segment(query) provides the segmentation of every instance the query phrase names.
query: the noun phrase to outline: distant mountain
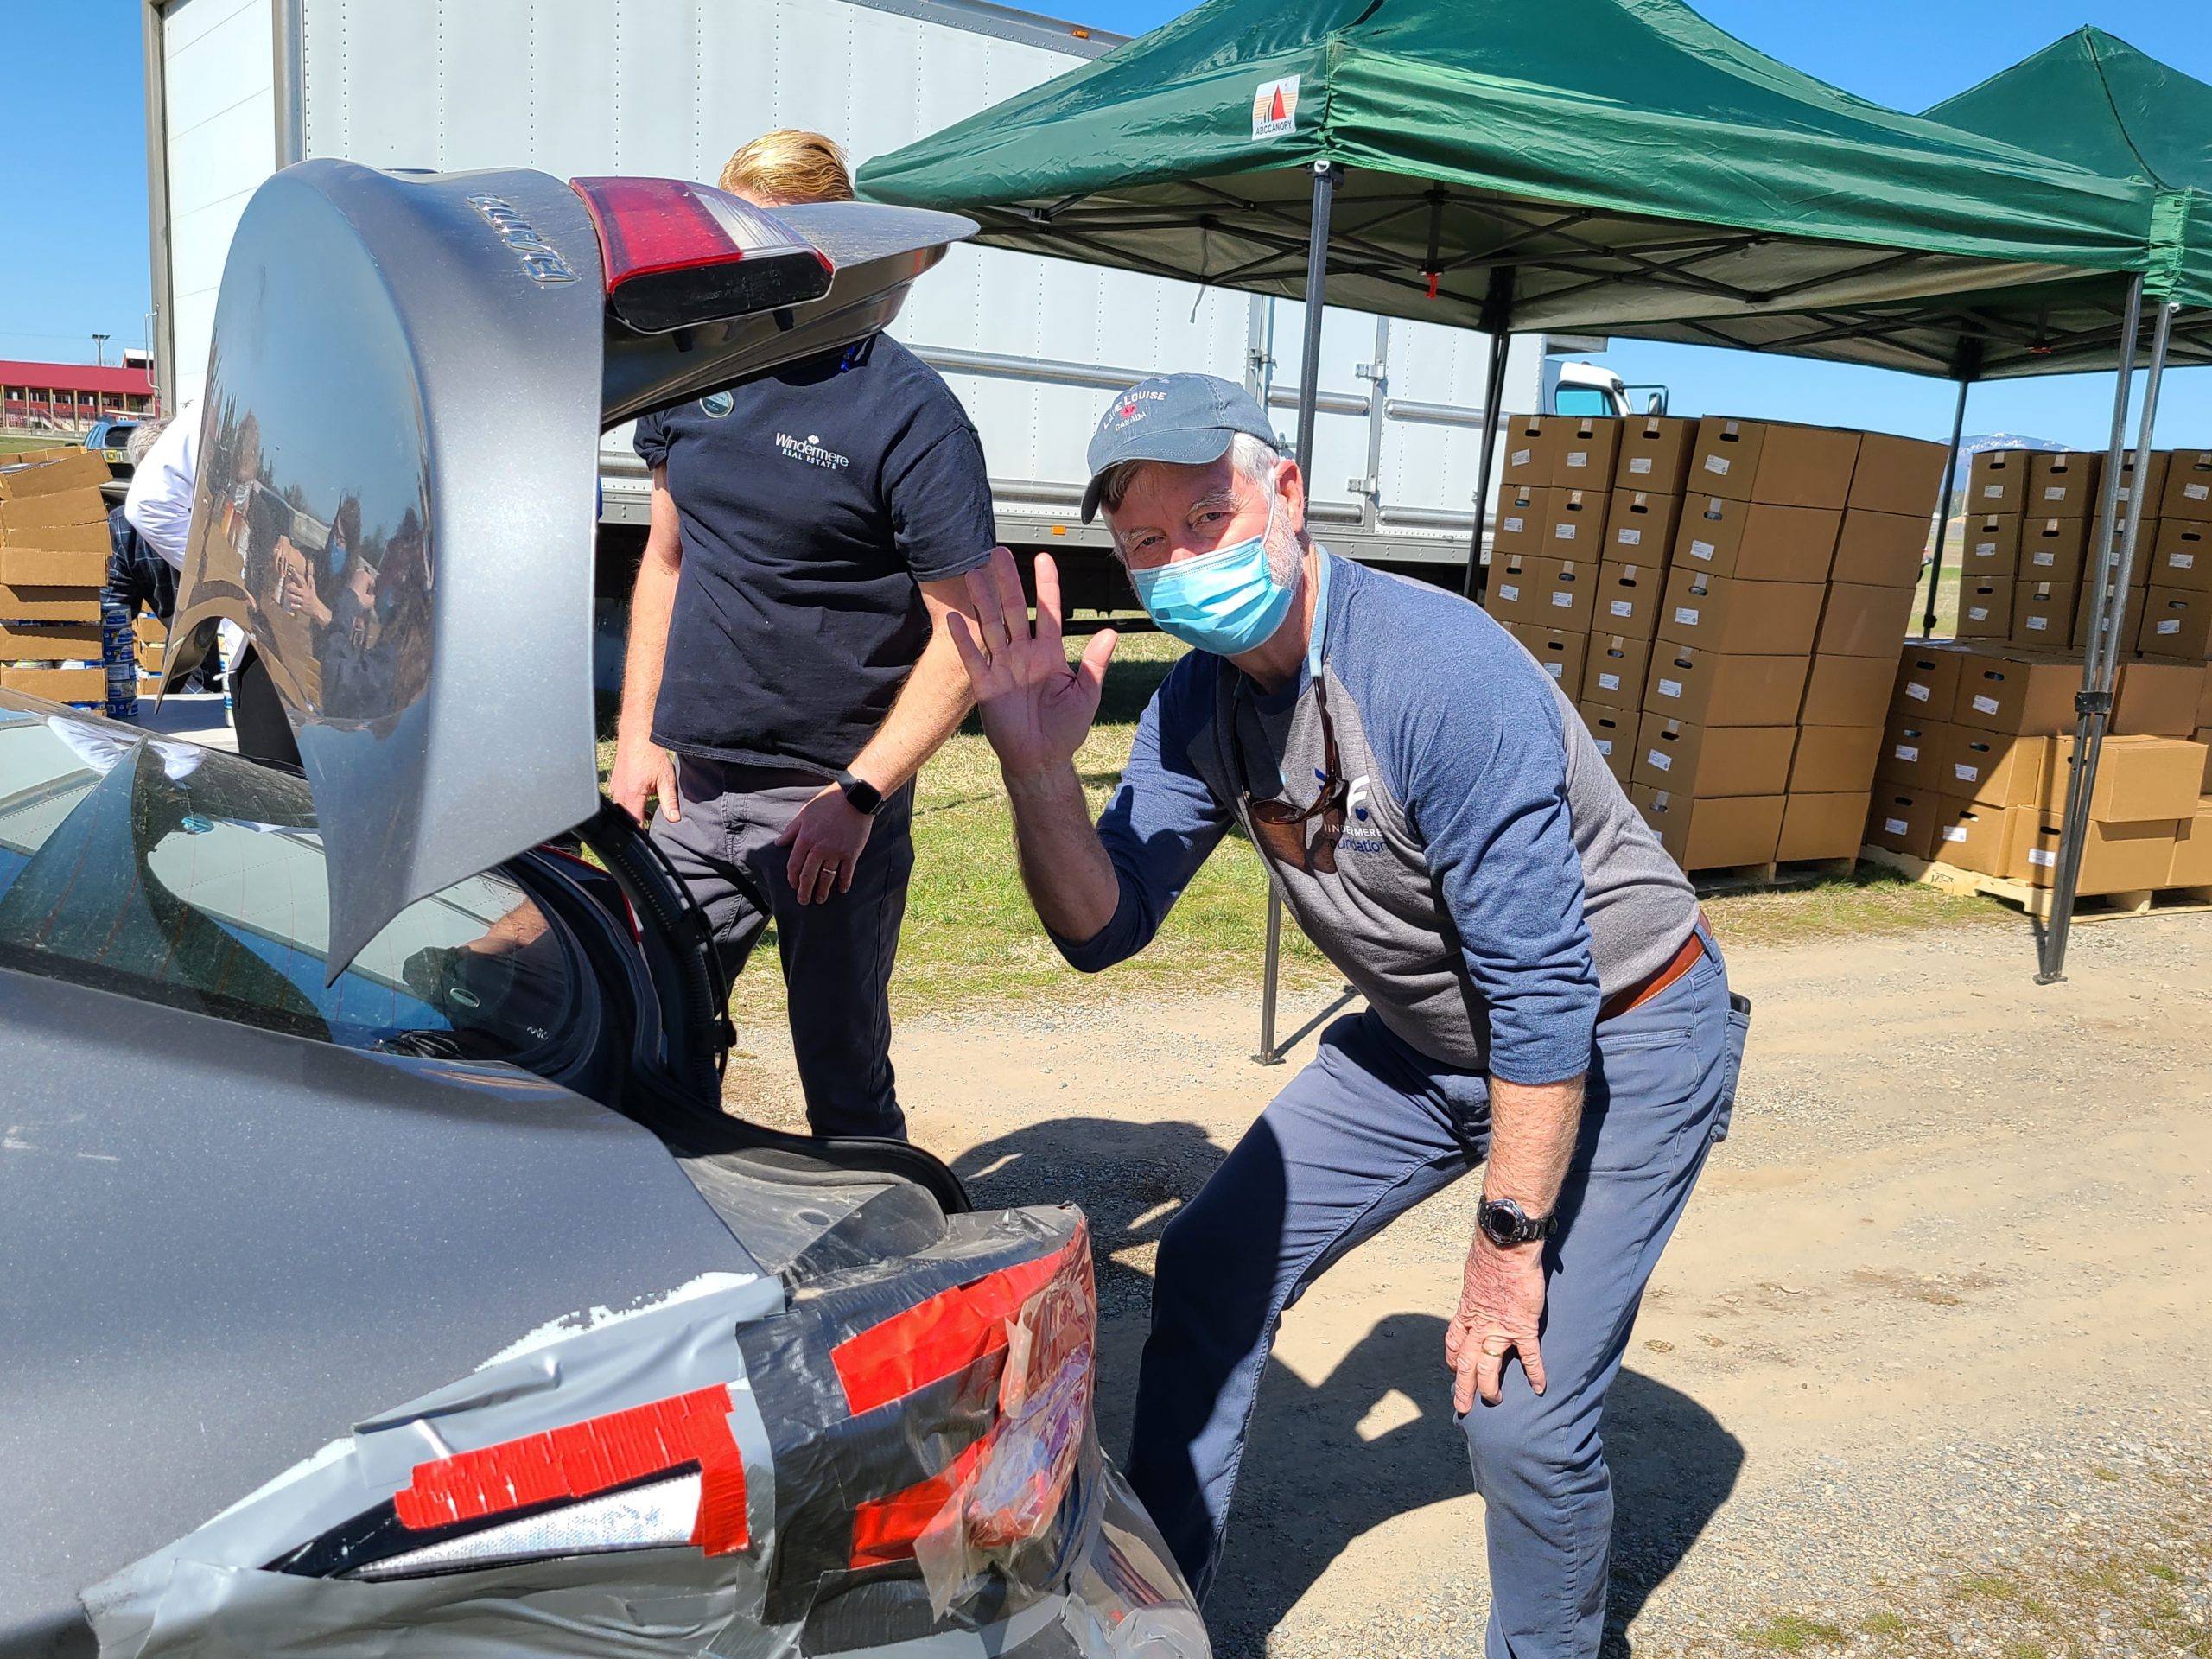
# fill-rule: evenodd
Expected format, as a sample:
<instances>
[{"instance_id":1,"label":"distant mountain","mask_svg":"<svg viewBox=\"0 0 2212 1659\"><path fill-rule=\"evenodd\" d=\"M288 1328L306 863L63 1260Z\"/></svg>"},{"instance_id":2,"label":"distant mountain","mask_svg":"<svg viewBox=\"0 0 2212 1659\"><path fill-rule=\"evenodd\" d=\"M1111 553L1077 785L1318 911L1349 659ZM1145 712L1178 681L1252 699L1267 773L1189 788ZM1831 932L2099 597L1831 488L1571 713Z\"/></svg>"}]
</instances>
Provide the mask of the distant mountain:
<instances>
[{"instance_id":1,"label":"distant mountain","mask_svg":"<svg viewBox=\"0 0 2212 1659\"><path fill-rule=\"evenodd\" d=\"M1960 451L1962 457L1970 457L1984 452L2004 449L2017 449L2049 452L2064 451L2069 446L2051 440L2006 433L1999 433L1967 437L1961 442Z\"/></svg>"}]
</instances>

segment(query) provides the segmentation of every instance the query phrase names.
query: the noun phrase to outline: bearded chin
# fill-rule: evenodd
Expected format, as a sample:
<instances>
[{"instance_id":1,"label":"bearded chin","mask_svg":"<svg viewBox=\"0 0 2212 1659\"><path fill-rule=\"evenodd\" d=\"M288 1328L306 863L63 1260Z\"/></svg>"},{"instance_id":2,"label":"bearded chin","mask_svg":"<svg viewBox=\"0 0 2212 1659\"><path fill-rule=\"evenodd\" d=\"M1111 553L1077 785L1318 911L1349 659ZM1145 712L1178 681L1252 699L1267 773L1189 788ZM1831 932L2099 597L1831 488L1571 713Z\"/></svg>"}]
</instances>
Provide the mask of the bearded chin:
<instances>
[{"instance_id":1,"label":"bearded chin","mask_svg":"<svg viewBox=\"0 0 2212 1659\"><path fill-rule=\"evenodd\" d=\"M1280 587L1294 589L1302 572L1303 550L1294 537L1285 537L1280 543L1271 532L1266 542L1266 555L1271 575Z\"/></svg>"}]
</instances>

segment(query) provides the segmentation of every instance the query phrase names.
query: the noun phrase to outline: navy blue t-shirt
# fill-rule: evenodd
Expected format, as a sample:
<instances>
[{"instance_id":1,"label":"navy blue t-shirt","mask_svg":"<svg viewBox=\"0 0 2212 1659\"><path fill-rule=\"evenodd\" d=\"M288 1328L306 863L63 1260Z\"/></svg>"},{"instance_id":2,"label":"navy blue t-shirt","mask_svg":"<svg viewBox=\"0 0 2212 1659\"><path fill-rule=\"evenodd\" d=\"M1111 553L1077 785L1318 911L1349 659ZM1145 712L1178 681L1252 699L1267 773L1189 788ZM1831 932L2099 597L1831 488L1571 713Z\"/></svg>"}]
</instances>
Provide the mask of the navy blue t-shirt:
<instances>
[{"instance_id":1,"label":"navy blue t-shirt","mask_svg":"<svg viewBox=\"0 0 2212 1659\"><path fill-rule=\"evenodd\" d=\"M752 383L639 419L634 448L649 466L664 466L681 525L683 558L652 734L655 743L679 753L833 774L847 766L880 724L930 635L918 582L956 577L984 563L996 537L985 466L976 431L944 379L896 341L879 334L853 347L804 359Z\"/></svg>"}]
</instances>

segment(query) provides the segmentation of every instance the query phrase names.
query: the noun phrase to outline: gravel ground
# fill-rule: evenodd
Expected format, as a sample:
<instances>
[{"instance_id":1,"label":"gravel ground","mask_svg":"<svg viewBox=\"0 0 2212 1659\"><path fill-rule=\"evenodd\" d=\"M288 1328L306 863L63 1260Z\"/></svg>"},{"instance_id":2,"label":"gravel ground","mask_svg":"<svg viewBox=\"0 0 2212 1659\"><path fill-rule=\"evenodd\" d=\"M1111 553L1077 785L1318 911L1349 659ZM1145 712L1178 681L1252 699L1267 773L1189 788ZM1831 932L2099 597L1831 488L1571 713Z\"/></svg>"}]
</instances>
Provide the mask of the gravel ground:
<instances>
[{"instance_id":1,"label":"gravel ground","mask_svg":"<svg viewBox=\"0 0 2212 1659\"><path fill-rule=\"evenodd\" d=\"M1607 1414L1618 1505L1610 1652L1650 1656L1808 1653L2212 1656L2212 916L2114 922L2076 930L2068 983L2037 988L2026 924L1730 951L1732 979L1755 999L1755 1030L1735 1121L1653 1282ZM1487 1601L1481 1514L1449 1412L1440 1351L1476 1192L1463 1182L1338 1265L1285 1319L1255 1425L1228 1557L1207 1613L1222 1657L1479 1654ZM1122 1444L1158 1232L1288 1074L1253 1067L1254 995L1242 988L1204 998L1039 1003L997 1014L909 1022L895 1052L915 1139L950 1159L983 1205L1076 1199L1090 1213L1101 1256L1103 1435ZM750 1115L794 1121L787 1052L778 1032L749 1030L731 1095ZM1287 1024L1319 1014L1325 998L1306 997Z\"/></svg>"}]
</instances>

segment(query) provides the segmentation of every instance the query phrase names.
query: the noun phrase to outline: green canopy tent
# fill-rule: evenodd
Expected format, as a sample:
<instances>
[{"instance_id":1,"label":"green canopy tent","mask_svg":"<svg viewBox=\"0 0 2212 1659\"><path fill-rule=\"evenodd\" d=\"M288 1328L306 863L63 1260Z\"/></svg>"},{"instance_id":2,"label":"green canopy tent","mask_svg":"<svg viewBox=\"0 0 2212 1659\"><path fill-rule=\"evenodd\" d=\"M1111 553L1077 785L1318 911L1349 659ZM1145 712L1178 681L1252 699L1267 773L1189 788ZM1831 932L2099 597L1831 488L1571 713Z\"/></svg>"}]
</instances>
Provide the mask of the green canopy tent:
<instances>
[{"instance_id":1,"label":"green canopy tent","mask_svg":"<svg viewBox=\"0 0 2212 1659\"><path fill-rule=\"evenodd\" d=\"M1297 454L1311 457L1315 362L1323 302L1484 329L1493 340L1468 588L1476 582L1507 343L1512 331L1587 331L1789 353L1971 378L2096 346L2037 319L2061 305L2139 296L2151 264L2152 189L1856 99L1751 50L1675 0L1211 0L1178 20L1088 65L866 166L861 191L884 201L957 207L981 222L983 244L1306 300ZM1273 1058L1274 925L1272 912L1262 1058Z\"/></svg>"},{"instance_id":2,"label":"green canopy tent","mask_svg":"<svg viewBox=\"0 0 2212 1659\"><path fill-rule=\"evenodd\" d=\"M2147 286L2160 300L2138 442L2139 450L2152 446L2162 372L2168 365L2212 362L2212 88L2102 31L2086 27L1927 112L1931 118L2041 152L2108 177L2140 179L2154 188ZM2075 752L2084 759L2070 773L2051 913L2043 942L2041 978L2053 980L2063 971L2096 765L2109 715L2122 640L2118 632L2134 565L2143 502L2135 491L2116 548L2110 535L2100 543L2098 575L2103 601L2086 653ZM2101 520L2111 524L2119 478L2108 465ZM1928 600L1930 626L1942 550L1940 540ZM2117 454L2126 405L2124 400L2115 416L2113 453ZM1962 429L1968 380L1961 378L1958 423Z\"/></svg>"}]
</instances>

